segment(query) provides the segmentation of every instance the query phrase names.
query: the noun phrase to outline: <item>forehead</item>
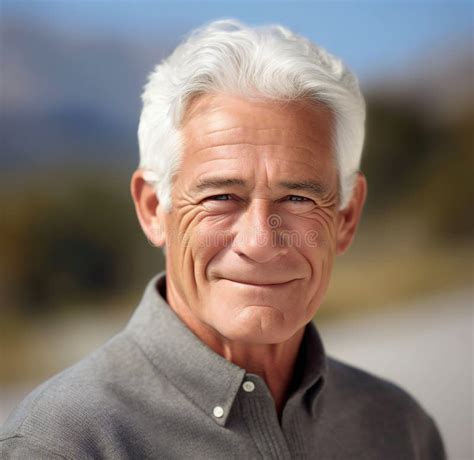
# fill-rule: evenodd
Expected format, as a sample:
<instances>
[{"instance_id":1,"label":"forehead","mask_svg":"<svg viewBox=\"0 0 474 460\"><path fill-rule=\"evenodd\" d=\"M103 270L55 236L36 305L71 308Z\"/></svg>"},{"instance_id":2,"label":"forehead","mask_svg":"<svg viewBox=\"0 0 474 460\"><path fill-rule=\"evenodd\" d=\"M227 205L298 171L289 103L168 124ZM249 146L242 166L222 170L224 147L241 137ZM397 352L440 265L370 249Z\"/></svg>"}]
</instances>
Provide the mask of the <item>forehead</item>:
<instances>
[{"instance_id":1,"label":"forehead","mask_svg":"<svg viewBox=\"0 0 474 460\"><path fill-rule=\"evenodd\" d=\"M323 141L320 135L324 132L331 133L332 123L332 114L329 108L321 103L302 101L294 101L284 102L264 100L253 100L225 94L204 94L193 98L188 105L182 123L182 131L194 139L197 134L194 130L205 130L209 133L238 127L242 130L237 134L243 134L247 132L254 135L253 131L260 130L265 132L259 133L262 139L277 139L290 141L299 136L305 141Z\"/></svg>"},{"instance_id":2,"label":"forehead","mask_svg":"<svg viewBox=\"0 0 474 460\"><path fill-rule=\"evenodd\" d=\"M334 169L334 161L332 135L332 113L325 105L299 101L293 102L256 101L223 94L216 95L206 94L193 99L187 109L182 125L184 148L182 170L187 176L191 171L193 176L210 169L218 170L222 168L242 169L255 168L257 163L275 171L283 170L288 174L297 174L302 171L319 175L330 169Z\"/></svg>"}]
</instances>

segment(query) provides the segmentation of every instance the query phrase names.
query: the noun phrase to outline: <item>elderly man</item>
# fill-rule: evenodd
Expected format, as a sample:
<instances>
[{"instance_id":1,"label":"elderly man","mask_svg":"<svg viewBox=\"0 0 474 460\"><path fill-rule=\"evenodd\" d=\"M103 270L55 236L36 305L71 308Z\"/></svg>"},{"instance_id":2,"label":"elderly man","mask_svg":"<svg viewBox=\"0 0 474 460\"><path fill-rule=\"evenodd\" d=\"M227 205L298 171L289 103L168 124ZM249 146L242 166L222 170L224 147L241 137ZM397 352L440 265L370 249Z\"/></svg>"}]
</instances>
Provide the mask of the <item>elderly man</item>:
<instances>
[{"instance_id":1,"label":"elderly man","mask_svg":"<svg viewBox=\"0 0 474 460\"><path fill-rule=\"evenodd\" d=\"M297 458L336 459L444 459L444 447L435 423L419 404L398 386L328 357L312 320L323 301L329 283L334 257L347 249L353 239L366 197L366 179L359 169L364 133L365 106L356 79L342 62L319 47L281 27L249 28L233 21L219 21L195 32L152 72L144 91L139 133L141 162L131 181L131 190L140 224L150 242L166 251L166 270L150 279L138 308L124 330L87 358L37 388L10 417L2 431L0 451L9 458L63 458L284 459Z\"/></svg>"}]
</instances>

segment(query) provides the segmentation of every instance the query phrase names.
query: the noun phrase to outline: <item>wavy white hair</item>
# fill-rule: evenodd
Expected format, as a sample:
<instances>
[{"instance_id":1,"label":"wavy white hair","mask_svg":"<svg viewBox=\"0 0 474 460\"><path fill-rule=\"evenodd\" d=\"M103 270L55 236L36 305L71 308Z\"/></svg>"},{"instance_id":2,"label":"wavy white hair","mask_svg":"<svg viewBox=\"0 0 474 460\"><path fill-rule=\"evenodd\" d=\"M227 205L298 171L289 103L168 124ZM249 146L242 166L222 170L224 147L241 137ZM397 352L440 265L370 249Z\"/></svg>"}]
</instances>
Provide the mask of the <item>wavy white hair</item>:
<instances>
[{"instance_id":1,"label":"wavy white hair","mask_svg":"<svg viewBox=\"0 0 474 460\"><path fill-rule=\"evenodd\" d=\"M345 208L351 196L357 172L360 166L365 130L365 103L356 77L340 60L310 41L279 25L252 28L234 20L219 20L195 31L150 73L142 95L143 106L139 122L138 135L140 154L140 167L148 171L146 179L155 184L157 196L166 211L172 210L171 193L172 179L179 167L183 145L180 125L190 98L199 94L221 92L245 97L285 101L305 100L322 103L331 109L334 119L333 140L339 175L340 209Z\"/></svg>"}]
</instances>

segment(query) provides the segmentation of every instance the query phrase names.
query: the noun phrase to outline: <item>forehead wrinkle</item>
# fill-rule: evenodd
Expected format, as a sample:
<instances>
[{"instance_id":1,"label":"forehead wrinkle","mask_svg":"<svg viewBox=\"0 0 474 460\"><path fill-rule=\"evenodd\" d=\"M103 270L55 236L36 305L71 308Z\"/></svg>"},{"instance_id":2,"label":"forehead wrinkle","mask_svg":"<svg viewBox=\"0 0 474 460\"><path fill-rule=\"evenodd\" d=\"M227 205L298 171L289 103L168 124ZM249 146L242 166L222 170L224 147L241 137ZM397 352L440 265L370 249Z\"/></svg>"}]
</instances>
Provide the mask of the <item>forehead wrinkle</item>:
<instances>
[{"instance_id":1,"label":"forehead wrinkle","mask_svg":"<svg viewBox=\"0 0 474 460\"><path fill-rule=\"evenodd\" d=\"M228 172L233 171L239 174L243 172L246 168L242 166L241 161L254 154L247 148L238 149L235 144L229 149L225 149L226 145L222 146L227 154L224 156L217 156L221 146L216 146L216 156L199 161L195 156L197 163L194 168L200 169L200 167L213 162L224 162L229 164L225 168ZM275 160L279 163L285 163L295 167L300 165L307 171L311 171L312 175L319 180L319 179L323 179L318 167L317 162L300 160L293 158L288 158L287 155L283 156L279 153L272 152L270 156L272 160ZM192 154L198 154L204 150L211 149L215 147L205 147L207 148L197 150ZM290 175L299 174L299 171L294 171L292 167ZM307 150L308 153L312 156L314 152ZM266 155L262 154L262 160Z\"/></svg>"},{"instance_id":2,"label":"forehead wrinkle","mask_svg":"<svg viewBox=\"0 0 474 460\"><path fill-rule=\"evenodd\" d=\"M233 126L235 127L224 128L211 131L205 134L205 136L213 135L214 134L219 133L223 133L234 130L240 130L251 129L257 131L271 131L276 130L280 131L283 129L279 128L260 128L249 126Z\"/></svg>"},{"instance_id":3,"label":"forehead wrinkle","mask_svg":"<svg viewBox=\"0 0 474 460\"><path fill-rule=\"evenodd\" d=\"M275 144L261 143L263 144L255 143L247 143L239 142L237 143L231 143L217 144L204 147L193 150L193 154L201 153L212 149L219 150L223 148L230 147L232 151L238 146L254 148L261 147L278 147L287 149L290 151L301 150L312 155L315 153L313 151L307 148L303 147L290 147L283 145L279 144ZM286 159L280 159L283 160L292 162L292 160ZM222 160L227 160L227 158L222 158ZM245 153L249 152L247 148Z\"/></svg>"},{"instance_id":4,"label":"forehead wrinkle","mask_svg":"<svg viewBox=\"0 0 474 460\"><path fill-rule=\"evenodd\" d=\"M292 129L281 127L265 128L261 128L250 126L234 126L232 127L224 127L220 129L216 129L200 134L198 139L205 141L206 138L225 138L228 136L232 138L241 136L242 143L246 143L245 140L247 137L254 138L253 134L258 132L257 139L262 141L254 144L258 145L278 145L294 147L292 144L297 143L311 144L324 148L331 147L326 145L324 141L320 138L315 137L308 133L308 130ZM232 141L231 145L235 144Z\"/></svg>"}]
</instances>

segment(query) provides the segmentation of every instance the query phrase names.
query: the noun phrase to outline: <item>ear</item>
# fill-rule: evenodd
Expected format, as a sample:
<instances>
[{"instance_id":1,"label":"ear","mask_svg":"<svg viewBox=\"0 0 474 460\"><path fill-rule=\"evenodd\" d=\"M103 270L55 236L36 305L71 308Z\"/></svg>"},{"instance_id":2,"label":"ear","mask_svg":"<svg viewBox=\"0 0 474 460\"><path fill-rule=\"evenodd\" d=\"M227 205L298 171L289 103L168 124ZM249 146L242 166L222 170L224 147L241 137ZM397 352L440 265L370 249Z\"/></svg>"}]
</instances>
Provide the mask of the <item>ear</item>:
<instances>
[{"instance_id":1,"label":"ear","mask_svg":"<svg viewBox=\"0 0 474 460\"><path fill-rule=\"evenodd\" d=\"M338 212L336 251L337 255L343 254L349 247L354 237L360 219L367 194L367 182L363 173L358 171L351 198L347 206Z\"/></svg>"},{"instance_id":2,"label":"ear","mask_svg":"<svg viewBox=\"0 0 474 460\"><path fill-rule=\"evenodd\" d=\"M131 178L130 189L139 222L143 231L150 242L155 246L162 246L166 243L165 232L165 221L163 213L160 207L153 183L146 181L144 177L145 170L137 169L133 174Z\"/></svg>"}]
</instances>

